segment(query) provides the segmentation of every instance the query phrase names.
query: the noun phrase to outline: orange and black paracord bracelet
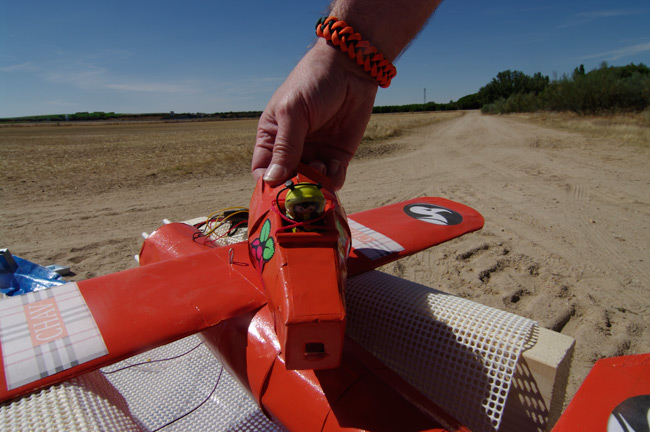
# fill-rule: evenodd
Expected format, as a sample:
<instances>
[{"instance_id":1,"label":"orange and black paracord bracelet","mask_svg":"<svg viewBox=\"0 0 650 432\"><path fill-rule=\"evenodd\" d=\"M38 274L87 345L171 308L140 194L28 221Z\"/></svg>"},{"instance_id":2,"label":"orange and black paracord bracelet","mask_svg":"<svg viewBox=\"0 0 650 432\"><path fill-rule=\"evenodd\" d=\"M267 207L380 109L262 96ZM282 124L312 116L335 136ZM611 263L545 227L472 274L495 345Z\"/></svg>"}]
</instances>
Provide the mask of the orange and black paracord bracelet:
<instances>
[{"instance_id":1,"label":"orange and black paracord bracelet","mask_svg":"<svg viewBox=\"0 0 650 432\"><path fill-rule=\"evenodd\" d=\"M374 48L368 41L364 41L359 33L355 33L353 28L349 26L345 22L333 17L321 17L316 24L316 34L326 39L346 53L353 59L378 82L380 87L385 88L389 86L393 77L396 75L396 67Z\"/></svg>"}]
</instances>

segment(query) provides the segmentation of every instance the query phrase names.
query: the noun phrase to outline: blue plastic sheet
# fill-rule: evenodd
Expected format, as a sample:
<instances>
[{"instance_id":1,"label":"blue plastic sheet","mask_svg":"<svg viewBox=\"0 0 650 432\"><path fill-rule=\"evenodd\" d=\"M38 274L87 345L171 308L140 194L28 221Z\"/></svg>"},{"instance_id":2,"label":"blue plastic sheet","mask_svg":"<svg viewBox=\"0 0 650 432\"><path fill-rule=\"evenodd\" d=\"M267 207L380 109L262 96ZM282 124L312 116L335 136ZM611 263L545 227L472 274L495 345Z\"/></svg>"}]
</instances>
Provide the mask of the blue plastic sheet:
<instances>
[{"instance_id":1,"label":"blue plastic sheet","mask_svg":"<svg viewBox=\"0 0 650 432\"><path fill-rule=\"evenodd\" d=\"M16 256L12 256L15 265L9 264L4 260L0 263L0 292L6 295L11 296L24 294L30 292L38 291L65 283L59 274L42 266L23 259Z\"/></svg>"}]
</instances>

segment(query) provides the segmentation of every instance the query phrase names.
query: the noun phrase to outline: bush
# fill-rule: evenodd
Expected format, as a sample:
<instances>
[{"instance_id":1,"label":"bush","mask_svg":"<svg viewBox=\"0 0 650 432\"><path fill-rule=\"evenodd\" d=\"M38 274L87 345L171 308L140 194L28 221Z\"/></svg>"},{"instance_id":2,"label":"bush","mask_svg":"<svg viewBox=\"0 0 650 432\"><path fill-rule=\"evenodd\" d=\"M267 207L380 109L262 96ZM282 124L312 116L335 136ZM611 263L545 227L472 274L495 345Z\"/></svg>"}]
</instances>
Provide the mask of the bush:
<instances>
[{"instance_id":1,"label":"bush","mask_svg":"<svg viewBox=\"0 0 650 432\"><path fill-rule=\"evenodd\" d=\"M542 97L544 105L550 110L563 111L573 111L580 114L592 114L608 112L642 111L650 106L650 70L642 64L638 66L633 64L623 67L608 67L605 63L599 68L585 74L575 72L571 78L565 77L552 83Z\"/></svg>"},{"instance_id":2,"label":"bush","mask_svg":"<svg viewBox=\"0 0 650 432\"><path fill-rule=\"evenodd\" d=\"M495 103L501 99L507 100L511 95L533 93L536 95L543 92L549 83L549 78L539 73L534 74L532 77L520 71L515 71L507 70L501 72L488 84L480 89L477 95L477 99L482 105Z\"/></svg>"},{"instance_id":3,"label":"bush","mask_svg":"<svg viewBox=\"0 0 650 432\"><path fill-rule=\"evenodd\" d=\"M650 69L642 64L636 65L632 64L622 67L609 67L605 63L599 68L586 73L583 65L573 71L571 77L565 76L547 85L543 85L543 80L540 74L536 74L528 83L528 91L517 91L522 86L515 84L527 81L521 73L506 71L499 74L490 84L479 91L479 97L483 94L483 100L490 100L480 109L485 113L498 113L529 112L541 110L564 111L571 111L581 114L611 113L633 111L642 111L650 107ZM489 99L497 93L502 95L493 100Z\"/></svg>"},{"instance_id":4,"label":"bush","mask_svg":"<svg viewBox=\"0 0 650 432\"><path fill-rule=\"evenodd\" d=\"M477 109L481 108L481 104L479 100L478 93L467 95L457 100L456 105L457 109L465 110L472 109Z\"/></svg>"},{"instance_id":5,"label":"bush","mask_svg":"<svg viewBox=\"0 0 650 432\"><path fill-rule=\"evenodd\" d=\"M539 102L539 98L532 92L530 93L520 93L514 94L507 98L501 98L493 103L485 105L481 108L481 112L493 114L502 114L518 112L534 112L541 109Z\"/></svg>"}]
</instances>

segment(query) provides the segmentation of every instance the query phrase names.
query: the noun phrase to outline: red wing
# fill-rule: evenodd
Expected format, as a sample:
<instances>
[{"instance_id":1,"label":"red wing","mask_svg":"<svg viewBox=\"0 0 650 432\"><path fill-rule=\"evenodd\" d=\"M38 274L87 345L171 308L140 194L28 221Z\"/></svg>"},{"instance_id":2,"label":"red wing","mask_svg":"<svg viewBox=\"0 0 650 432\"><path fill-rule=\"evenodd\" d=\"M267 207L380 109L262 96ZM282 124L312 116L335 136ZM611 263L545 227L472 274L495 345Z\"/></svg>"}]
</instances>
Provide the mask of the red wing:
<instances>
[{"instance_id":1,"label":"red wing","mask_svg":"<svg viewBox=\"0 0 650 432\"><path fill-rule=\"evenodd\" d=\"M352 275L371 270L385 264L415 253L462 235L482 228L484 221L482 216L470 207L442 198L423 197L349 215L348 220L353 239L352 244L353 249L348 260L348 273Z\"/></svg>"},{"instance_id":2,"label":"red wing","mask_svg":"<svg viewBox=\"0 0 650 432\"><path fill-rule=\"evenodd\" d=\"M554 432L585 430L628 430L635 431L648 430L650 411L650 353L606 358L597 361L576 393L558 421L553 428Z\"/></svg>"},{"instance_id":3,"label":"red wing","mask_svg":"<svg viewBox=\"0 0 650 432\"><path fill-rule=\"evenodd\" d=\"M142 267L4 300L0 304L0 353L3 357L0 372L0 402L115 362L146 350L200 331L229 318L255 309L266 303L258 273L250 263L246 242L214 249L192 242L191 227L180 224L170 224L152 235L141 253ZM349 275L366 271L482 227L484 218L469 207L440 198L420 198L352 215L349 220L353 238L353 247L348 263Z\"/></svg>"},{"instance_id":4,"label":"red wing","mask_svg":"<svg viewBox=\"0 0 650 432\"><path fill-rule=\"evenodd\" d=\"M7 299L0 302L0 331L2 362L0 370L0 402L8 399L118 361L149 349L197 332L234 316L257 308L267 302L259 289L257 272L249 262L246 243L239 243L125 271Z\"/></svg>"}]
</instances>

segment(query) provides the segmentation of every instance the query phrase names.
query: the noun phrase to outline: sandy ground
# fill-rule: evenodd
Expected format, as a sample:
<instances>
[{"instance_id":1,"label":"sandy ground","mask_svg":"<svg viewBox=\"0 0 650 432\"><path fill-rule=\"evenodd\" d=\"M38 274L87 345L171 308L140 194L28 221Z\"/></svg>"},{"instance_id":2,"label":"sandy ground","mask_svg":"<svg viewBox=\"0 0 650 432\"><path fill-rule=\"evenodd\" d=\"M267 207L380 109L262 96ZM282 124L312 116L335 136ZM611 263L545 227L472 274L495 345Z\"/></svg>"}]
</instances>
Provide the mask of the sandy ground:
<instances>
[{"instance_id":1,"label":"sandy ground","mask_svg":"<svg viewBox=\"0 0 650 432\"><path fill-rule=\"evenodd\" d=\"M592 139L579 134L555 131L507 117L470 114L416 130L393 140L396 150L378 157L356 160L349 169L348 180L340 196L349 213L419 196L441 196L467 204L485 215L485 229L390 265L382 270L435 288L537 320L543 326L574 337L577 342L567 394L569 401L595 361L601 357L650 352L650 253L650 147L624 146L612 139ZM247 174L176 182L172 184L121 187L125 182L120 171L115 172L115 187L101 193L83 187L87 174L78 171L78 190L48 188L37 194L21 191L14 179L0 189L0 247L8 247L17 255L42 264L69 264L79 280L137 266L132 256L139 252L142 231L150 232L159 226L163 218L179 220L207 214L223 207L248 204L253 182ZM24 184L54 181L26 168Z\"/></svg>"}]
</instances>

